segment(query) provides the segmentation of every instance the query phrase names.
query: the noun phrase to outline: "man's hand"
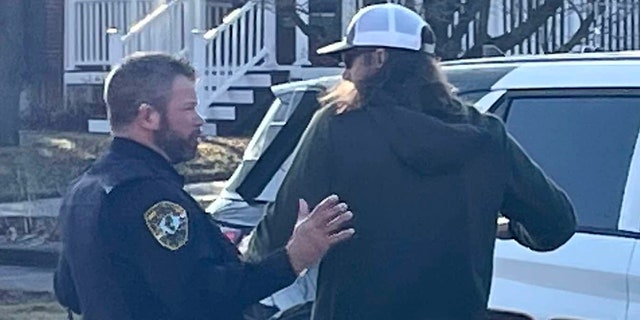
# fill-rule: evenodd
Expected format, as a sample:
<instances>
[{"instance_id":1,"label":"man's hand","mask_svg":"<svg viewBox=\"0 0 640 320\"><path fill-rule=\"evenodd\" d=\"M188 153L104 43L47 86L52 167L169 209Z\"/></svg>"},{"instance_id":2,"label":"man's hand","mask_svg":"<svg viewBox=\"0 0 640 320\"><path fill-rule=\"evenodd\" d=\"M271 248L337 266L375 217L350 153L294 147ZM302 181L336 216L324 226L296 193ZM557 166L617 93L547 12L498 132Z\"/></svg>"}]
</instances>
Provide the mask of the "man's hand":
<instances>
[{"instance_id":1,"label":"man's hand","mask_svg":"<svg viewBox=\"0 0 640 320\"><path fill-rule=\"evenodd\" d=\"M291 238L286 247L292 266L297 274L319 261L328 250L332 246L340 242L351 238L355 231L353 228L343 230L343 224L351 219L353 215L348 209L347 204L339 202L338 196L333 195L322 200L308 215L308 204L302 199L299 200L299 215L307 216L295 227Z\"/></svg>"}]
</instances>

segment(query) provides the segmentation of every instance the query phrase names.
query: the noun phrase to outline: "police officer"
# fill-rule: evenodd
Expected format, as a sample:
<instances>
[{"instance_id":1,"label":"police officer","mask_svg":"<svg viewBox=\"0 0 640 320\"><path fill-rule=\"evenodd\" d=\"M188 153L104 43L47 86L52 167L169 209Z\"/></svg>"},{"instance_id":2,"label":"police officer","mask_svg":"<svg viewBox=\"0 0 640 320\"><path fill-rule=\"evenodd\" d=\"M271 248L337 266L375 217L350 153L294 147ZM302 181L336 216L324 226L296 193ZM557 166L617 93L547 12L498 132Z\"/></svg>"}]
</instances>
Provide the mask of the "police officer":
<instances>
[{"instance_id":1,"label":"police officer","mask_svg":"<svg viewBox=\"0 0 640 320\"><path fill-rule=\"evenodd\" d=\"M513 239L532 250L547 251L558 248L574 234L576 220L570 199L526 154L515 140L509 135L500 119L488 114L482 114L458 100L438 67L433 30L418 14L400 5L387 3L368 6L357 12L350 23L344 40L317 50L322 54L341 54L346 67L342 82L322 96L325 106L314 116L298 147L298 152L280 189L275 202L257 228L249 248L249 256L262 258L285 244L295 222L296 208L291 202L301 197L314 204L330 193L340 194L356 215L352 222L358 232L356 237L333 248L320 263L313 319L351 320L394 319L488 319L487 305L491 284L493 253L496 234ZM499 212L509 218L509 223L498 230L497 223Z\"/></svg>"},{"instance_id":2,"label":"police officer","mask_svg":"<svg viewBox=\"0 0 640 320\"><path fill-rule=\"evenodd\" d=\"M54 281L55 293L61 303L87 319L240 319L243 308L288 285L307 267L317 262L331 246L350 237L354 231L342 228L342 224L351 218L351 214L335 195L325 198L295 230L289 242L261 261L253 263L244 263L236 249L210 220L195 200L183 190L183 177L171 166L195 157L202 120L196 112L195 72L188 63L164 54L144 53L130 56L108 76L105 87L105 99L114 138L108 151L75 181L63 201L61 212L63 250ZM298 203L301 215L309 213L304 199Z\"/></svg>"}]
</instances>

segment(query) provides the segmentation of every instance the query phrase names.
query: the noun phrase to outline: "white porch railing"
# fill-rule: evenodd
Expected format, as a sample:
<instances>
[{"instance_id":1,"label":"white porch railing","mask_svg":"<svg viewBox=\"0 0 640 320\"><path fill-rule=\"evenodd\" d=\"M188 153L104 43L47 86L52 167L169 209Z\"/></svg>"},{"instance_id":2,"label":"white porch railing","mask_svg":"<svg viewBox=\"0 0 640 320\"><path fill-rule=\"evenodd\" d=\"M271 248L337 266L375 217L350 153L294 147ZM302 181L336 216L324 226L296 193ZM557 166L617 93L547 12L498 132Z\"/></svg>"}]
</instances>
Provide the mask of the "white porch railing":
<instances>
[{"instance_id":1,"label":"white porch railing","mask_svg":"<svg viewBox=\"0 0 640 320\"><path fill-rule=\"evenodd\" d=\"M180 54L184 53L188 43L192 27L193 19L188 14L188 3L184 0L174 0L159 5L151 12L142 19L134 24L125 35L121 35L117 29L113 29L109 30L109 58L111 65L115 65L125 56L138 51L157 51L175 54Z\"/></svg>"},{"instance_id":2,"label":"white porch railing","mask_svg":"<svg viewBox=\"0 0 640 320\"><path fill-rule=\"evenodd\" d=\"M65 70L72 70L81 67L109 66L109 50L106 32L108 28L116 28L125 32L129 32L129 27L149 13L155 6L158 0L65 0Z\"/></svg>"},{"instance_id":3,"label":"white porch railing","mask_svg":"<svg viewBox=\"0 0 640 320\"><path fill-rule=\"evenodd\" d=\"M194 26L198 29L202 29L207 30L214 28L222 23L224 17L231 11L233 7L231 3L225 2L206 2L206 7L205 11L206 16L204 20L205 20L205 26Z\"/></svg>"},{"instance_id":4,"label":"white porch railing","mask_svg":"<svg viewBox=\"0 0 640 320\"><path fill-rule=\"evenodd\" d=\"M228 14L217 28L212 29L200 36L194 36L193 53L193 62L197 70L201 72L198 88L201 93L200 99L201 105L206 106L228 90L233 84L243 76L253 67L259 64L264 66L275 65L275 38L274 34L275 28L275 12L270 8L266 8L261 0L251 0L241 7ZM203 96L204 91L209 94ZM274 30L266 33L265 30Z\"/></svg>"},{"instance_id":5,"label":"white porch railing","mask_svg":"<svg viewBox=\"0 0 640 320\"><path fill-rule=\"evenodd\" d=\"M192 28L207 30L221 24L223 18L232 8L232 3L207 0L183 0L179 1L165 0L65 0L65 70L96 69L107 69L118 57L109 57L112 50L107 33L108 29L116 29L126 42L121 55L137 50L169 50L174 51L178 46L180 50L190 46L190 33Z\"/></svg>"}]
</instances>

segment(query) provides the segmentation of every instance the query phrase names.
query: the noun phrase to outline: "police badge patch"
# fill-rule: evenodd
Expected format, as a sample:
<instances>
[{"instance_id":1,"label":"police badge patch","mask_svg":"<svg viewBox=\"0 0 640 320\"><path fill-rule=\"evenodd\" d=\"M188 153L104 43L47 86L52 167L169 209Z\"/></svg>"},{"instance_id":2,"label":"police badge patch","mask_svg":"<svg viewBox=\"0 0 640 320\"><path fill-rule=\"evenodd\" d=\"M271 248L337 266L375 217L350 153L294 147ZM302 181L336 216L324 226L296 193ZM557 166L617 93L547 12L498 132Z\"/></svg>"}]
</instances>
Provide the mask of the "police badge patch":
<instances>
[{"instance_id":1,"label":"police badge patch","mask_svg":"<svg viewBox=\"0 0 640 320\"><path fill-rule=\"evenodd\" d=\"M164 247L170 250L176 250L185 245L188 240L188 218L186 210L181 206L173 202L167 201L162 201L155 204L145 212L144 216L147 226L157 241Z\"/></svg>"}]
</instances>

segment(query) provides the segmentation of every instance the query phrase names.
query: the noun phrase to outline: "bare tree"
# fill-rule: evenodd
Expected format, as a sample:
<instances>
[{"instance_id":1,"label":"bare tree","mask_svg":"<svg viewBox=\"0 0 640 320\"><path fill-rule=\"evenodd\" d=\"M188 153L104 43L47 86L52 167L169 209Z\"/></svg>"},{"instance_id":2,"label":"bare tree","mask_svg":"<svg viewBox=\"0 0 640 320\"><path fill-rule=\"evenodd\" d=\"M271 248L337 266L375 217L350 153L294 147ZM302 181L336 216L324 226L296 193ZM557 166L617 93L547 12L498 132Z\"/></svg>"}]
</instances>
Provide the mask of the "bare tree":
<instances>
[{"instance_id":1,"label":"bare tree","mask_svg":"<svg viewBox=\"0 0 640 320\"><path fill-rule=\"evenodd\" d=\"M563 44L554 51L558 52L567 52L580 43L589 36L592 32L591 27L595 24L596 13L592 5L585 8L581 8L572 1L568 0L567 2L572 11L577 14L580 19L580 24L579 28L575 31L573 35L567 42Z\"/></svg>"},{"instance_id":2,"label":"bare tree","mask_svg":"<svg viewBox=\"0 0 640 320\"><path fill-rule=\"evenodd\" d=\"M482 0L468 1L463 3L459 0L434 0L430 1L424 1L423 8L417 8L433 28L437 41L437 53L442 59L447 60L457 58L460 54L462 50L461 44L463 37L467 35L471 23L477 20L475 16L480 15L483 19L480 20L480 25L485 28L477 33L478 39L476 39L476 43L484 43L488 37L487 30L487 24L491 0Z\"/></svg>"},{"instance_id":3,"label":"bare tree","mask_svg":"<svg viewBox=\"0 0 640 320\"><path fill-rule=\"evenodd\" d=\"M271 8L280 14L285 18L291 19L298 28L307 36L311 39L318 41L324 41L324 35L321 29L315 27L304 21L301 17L301 15L309 15L308 5L309 5L308 1L304 3L299 3L295 0L262 0L267 8Z\"/></svg>"},{"instance_id":4,"label":"bare tree","mask_svg":"<svg viewBox=\"0 0 640 320\"><path fill-rule=\"evenodd\" d=\"M580 26L567 41L552 48L550 52L564 52L581 43L584 39L592 34L596 15L592 5L580 7L571 0L547 0L534 8L529 7L525 18L508 32L498 36L491 37L488 32L490 12L492 0L476 0L472 1L450 0L424 0L421 8L416 8L414 0L405 0L404 5L414 9L422 15L431 25L436 35L437 41L437 54L444 60L455 59L461 57L477 57L482 55L482 49L484 44L492 44L502 51L506 52L521 44L541 29L545 27L550 18L558 14L560 10L565 4L579 16ZM304 5L300 6L295 0L262 0L271 2L279 13L290 17L297 27L308 36L318 42L323 42L323 35L321 31L305 22L299 15L308 13ZM462 46L462 40L469 35L470 26L473 30L473 45L465 51ZM365 5L376 3L387 2L386 0L363 0Z\"/></svg>"},{"instance_id":5,"label":"bare tree","mask_svg":"<svg viewBox=\"0 0 640 320\"><path fill-rule=\"evenodd\" d=\"M581 42L592 33L592 27L595 20L595 13L592 6L586 6L580 7L570 0L548 0L534 8L530 6L526 8L526 14L517 25L512 26L511 30L501 35L492 37L488 33L488 24L491 5L491 0L479 0L462 2L458 0L436 0L426 2L422 11L425 17L433 26L438 38L438 53L444 60L462 57L477 57L482 55L482 49L484 44L491 44L504 52L511 50L529 39L541 29L546 27L549 20L554 16L565 13L561 9L566 5L580 18L580 26L565 43L556 44L549 52L565 52ZM468 37L470 23L474 23L473 45L464 52L461 46L463 37ZM519 8L510 8L512 15Z\"/></svg>"},{"instance_id":6,"label":"bare tree","mask_svg":"<svg viewBox=\"0 0 640 320\"><path fill-rule=\"evenodd\" d=\"M23 0L0 0L0 146L14 146L19 144L19 109L20 93L23 87L24 59L24 35L23 30L24 4Z\"/></svg>"}]
</instances>

